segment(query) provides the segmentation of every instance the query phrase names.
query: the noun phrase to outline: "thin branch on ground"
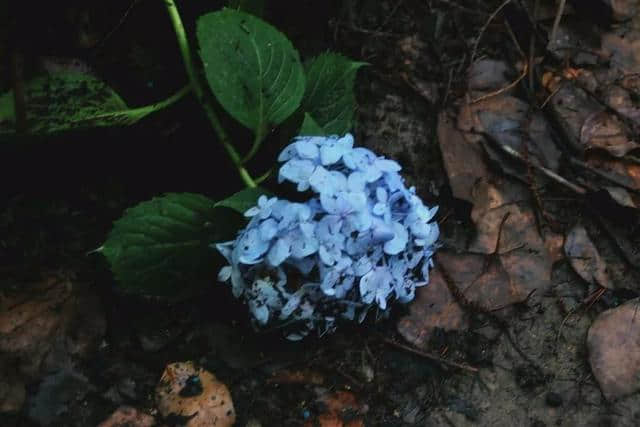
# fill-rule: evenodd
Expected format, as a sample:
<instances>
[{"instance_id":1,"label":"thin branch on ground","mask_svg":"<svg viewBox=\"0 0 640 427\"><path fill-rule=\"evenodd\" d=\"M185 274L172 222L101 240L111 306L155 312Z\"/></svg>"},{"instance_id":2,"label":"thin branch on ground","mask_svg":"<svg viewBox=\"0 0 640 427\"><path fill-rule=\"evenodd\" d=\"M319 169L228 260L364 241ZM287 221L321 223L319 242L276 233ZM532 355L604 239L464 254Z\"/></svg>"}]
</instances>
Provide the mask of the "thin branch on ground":
<instances>
[{"instance_id":1,"label":"thin branch on ground","mask_svg":"<svg viewBox=\"0 0 640 427\"><path fill-rule=\"evenodd\" d=\"M566 3L566 0L560 0L550 36L549 45L553 46L555 44L557 32L561 21L562 16L563 16Z\"/></svg>"},{"instance_id":2,"label":"thin branch on ground","mask_svg":"<svg viewBox=\"0 0 640 427\"><path fill-rule=\"evenodd\" d=\"M476 373L480 370L479 369L465 364L460 363L447 360L440 357L436 355L422 351L387 338L385 338L384 342L390 345L417 355L437 362L441 364L471 372Z\"/></svg>"},{"instance_id":3,"label":"thin branch on ground","mask_svg":"<svg viewBox=\"0 0 640 427\"><path fill-rule=\"evenodd\" d=\"M483 35L490 24L500 12L503 8L507 6L512 0L505 0L495 11L491 13L484 25L482 27L475 41L470 61L470 64L473 64L477 53L477 49L480 41Z\"/></svg>"}]
</instances>

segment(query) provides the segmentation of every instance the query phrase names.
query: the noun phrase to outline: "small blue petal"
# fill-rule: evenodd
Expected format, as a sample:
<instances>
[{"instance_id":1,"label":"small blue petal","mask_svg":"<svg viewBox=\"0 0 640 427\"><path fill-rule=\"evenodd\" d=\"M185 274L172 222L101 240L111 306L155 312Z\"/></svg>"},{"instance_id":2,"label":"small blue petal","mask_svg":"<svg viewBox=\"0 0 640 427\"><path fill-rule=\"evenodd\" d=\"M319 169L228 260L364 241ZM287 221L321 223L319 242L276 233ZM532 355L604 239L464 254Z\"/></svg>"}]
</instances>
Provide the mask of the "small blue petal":
<instances>
[{"instance_id":1,"label":"small blue petal","mask_svg":"<svg viewBox=\"0 0 640 427\"><path fill-rule=\"evenodd\" d=\"M287 303L282 307L280 315L280 319L283 320L289 317L293 312L300 305L301 299L304 294L304 289L300 289L288 297Z\"/></svg>"},{"instance_id":2,"label":"small blue petal","mask_svg":"<svg viewBox=\"0 0 640 427\"><path fill-rule=\"evenodd\" d=\"M369 272L373 267L372 263L370 261L366 256L363 256L357 260L353 265L353 270L355 275L360 276L362 276Z\"/></svg>"},{"instance_id":3,"label":"small blue petal","mask_svg":"<svg viewBox=\"0 0 640 427\"><path fill-rule=\"evenodd\" d=\"M252 312L253 316L257 322L261 325L265 325L268 321L269 317L269 310L267 306L263 304L260 304L254 300L249 303L250 312Z\"/></svg>"},{"instance_id":4,"label":"small blue petal","mask_svg":"<svg viewBox=\"0 0 640 427\"><path fill-rule=\"evenodd\" d=\"M371 166L365 169L364 170L365 176L365 180L370 183L372 183L378 180L382 176L382 172L377 168L375 166Z\"/></svg>"},{"instance_id":5,"label":"small blue petal","mask_svg":"<svg viewBox=\"0 0 640 427\"><path fill-rule=\"evenodd\" d=\"M335 258L324 245L323 245L319 247L318 253L320 258L323 263L330 266L335 264L336 263L336 259Z\"/></svg>"},{"instance_id":6,"label":"small blue petal","mask_svg":"<svg viewBox=\"0 0 640 427\"><path fill-rule=\"evenodd\" d=\"M329 140L320 146L320 155L321 163L326 166L337 163L342 157L345 154L353 147L353 138L349 133L342 138L335 140Z\"/></svg>"},{"instance_id":7,"label":"small blue petal","mask_svg":"<svg viewBox=\"0 0 640 427\"><path fill-rule=\"evenodd\" d=\"M261 261L260 257L267 251L270 242L261 239L258 229L253 228L245 231L239 239L236 246L236 250L238 251L238 259L240 263L247 264L254 264Z\"/></svg>"},{"instance_id":8,"label":"small blue petal","mask_svg":"<svg viewBox=\"0 0 640 427\"><path fill-rule=\"evenodd\" d=\"M380 243L389 241L393 239L395 235L393 227L389 224L385 223L379 219L375 218L372 225L372 230L373 234L372 237L374 243Z\"/></svg>"},{"instance_id":9,"label":"small blue petal","mask_svg":"<svg viewBox=\"0 0 640 427\"><path fill-rule=\"evenodd\" d=\"M298 258L303 258L308 256L318 251L319 247L319 243L317 239L313 237L306 238L301 235L294 239L291 246L291 253L293 257Z\"/></svg>"},{"instance_id":10,"label":"small blue petal","mask_svg":"<svg viewBox=\"0 0 640 427\"><path fill-rule=\"evenodd\" d=\"M374 299L378 302L378 306L382 309L386 309L386 299L391 290L391 283L393 279L391 275L387 269L383 267L376 267L366 274L360 279L359 287L362 301L368 304L372 303Z\"/></svg>"},{"instance_id":11,"label":"small blue petal","mask_svg":"<svg viewBox=\"0 0 640 427\"><path fill-rule=\"evenodd\" d=\"M375 215L382 216L386 213L387 209L387 207L385 203L376 203L373 208L372 211Z\"/></svg>"},{"instance_id":12,"label":"small blue petal","mask_svg":"<svg viewBox=\"0 0 640 427\"><path fill-rule=\"evenodd\" d=\"M345 237L340 236L340 230L342 226L343 222L339 216L333 215L326 215L321 219L316 227L316 235L320 240L322 242L333 242L338 239L342 240Z\"/></svg>"},{"instance_id":13,"label":"small blue petal","mask_svg":"<svg viewBox=\"0 0 640 427\"><path fill-rule=\"evenodd\" d=\"M395 234L394 238L384 244L384 252L390 255L395 255L405 250L408 240L408 233L405 227L398 222L394 222L393 225L394 234Z\"/></svg>"},{"instance_id":14,"label":"small blue petal","mask_svg":"<svg viewBox=\"0 0 640 427\"><path fill-rule=\"evenodd\" d=\"M345 165L349 168L354 170L357 169L362 171L366 171L375 160L377 156L372 152L366 148L358 147L348 152L343 155L343 161Z\"/></svg>"},{"instance_id":15,"label":"small blue petal","mask_svg":"<svg viewBox=\"0 0 640 427\"><path fill-rule=\"evenodd\" d=\"M371 228L373 218L367 210L360 210L350 214L347 218L349 226L354 230L359 231L365 231Z\"/></svg>"},{"instance_id":16,"label":"small blue petal","mask_svg":"<svg viewBox=\"0 0 640 427\"><path fill-rule=\"evenodd\" d=\"M302 233L305 238L310 238L314 236L315 228L315 223L309 222L301 222L299 226Z\"/></svg>"},{"instance_id":17,"label":"small blue petal","mask_svg":"<svg viewBox=\"0 0 640 427\"><path fill-rule=\"evenodd\" d=\"M334 194L347 189L347 179L341 172L335 171L329 171L322 166L318 166L310 177L309 182L313 190L318 193Z\"/></svg>"},{"instance_id":18,"label":"small blue petal","mask_svg":"<svg viewBox=\"0 0 640 427\"><path fill-rule=\"evenodd\" d=\"M382 187L377 187L376 190L376 197L378 201L378 202L383 203L383 204L387 202L388 198L388 195L386 190Z\"/></svg>"},{"instance_id":19,"label":"small blue petal","mask_svg":"<svg viewBox=\"0 0 640 427\"><path fill-rule=\"evenodd\" d=\"M396 162L392 160L380 158L374 161L374 166L379 170L383 172L397 172L401 170L401 169L400 165Z\"/></svg>"},{"instance_id":20,"label":"small blue petal","mask_svg":"<svg viewBox=\"0 0 640 427\"><path fill-rule=\"evenodd\" d=\"M365 173L358 171L356 171L349 174L347 186L350 192L364 192L367 182L365 178Z\"/></svg>"},{"instance_id":21,"label":"small blue petal","mask_svg":"<svg viewBox=\"0 0 640 427\"><path fill-rule=\"evenodd\" d=\"M280 238L276 242L269 251L267 255L267 260L270 265L274 267L278 266L288 258L291 253L291 243L288 239Z\"/></svg>"},{"instance_id":22,"label":"small blue petal","mask_svg":"<svg viewBox=\"0 0 640 427\"><path fill-rule=\"evenodd\" d=\"M231 277L232 271L232 267L230 266L226 266L222 268L218 274L218 281L224 282L230 279Z\"/></svg>"},{"instance_id":23,"label":"small blue petal","mask_svg":"<svg viewBox=\"0 0 640 427\"><path fill-rule=\"evenodd\" d=\"M261 239L265 241L269 241L277 234L278 228L278 223L272 218L268 218L260 224L259 229Z\"/></svg>"},{"instance_id":24,"label":"small blue petal","mask_svg":"<svg viewBox=\"0 0 640 427\"><path fill-rule=\"evenodd\" d=\"M249 208L244 214L245 217L252 217L259 214L260 212L260 208L256 206Z\"/></svg>"},{"instance_id":25,"label":"small blue petal","mask_svg":"<svg viewBox=\"0 0 640 427\"><path fill-rule=\"evenodd\" d=\"M334 287L339 279L340 278L340 274L334 270L330 270L324 278L321 284L321 289L326 295L331 296L335 295L335 291Z\"/></svg>"},{"instance_id":26,"label":"small blue petal","mask_svg":"<svg viewBox=\"0 0 640 427\"><path fill-rule=\"evenodd\" d=\"M296 150L300 157L304 159L308 159L313 160L317 159L319 155L319 151L318 146L314 143L312 139L304 137L300 137L295 143Z\"/></svg>"},{"instance_id":27,"label":"small blue petal","mask_svg":"<svg viewBox=\"0 0 640 427\"><path fill-rule=\"evenodd\" d=\"M297 191L304 191L309 188L309 178L312 174L316 166L309 160L305 160L291 159L280 168L279 175L279 181L288 180L297 184Z\"/></svg>"},{"instance_id":28,"label":"small blue petal","mask_svg":"<svg viewBox=\"0 0 640 427\"><path fill-rule=\"evenodd\" d=\"M282 162L284 162L296 157L297 153L296 148L296 143L292 143L285 147L278 157L277 161Z\"/></svg>"}]
</instances>

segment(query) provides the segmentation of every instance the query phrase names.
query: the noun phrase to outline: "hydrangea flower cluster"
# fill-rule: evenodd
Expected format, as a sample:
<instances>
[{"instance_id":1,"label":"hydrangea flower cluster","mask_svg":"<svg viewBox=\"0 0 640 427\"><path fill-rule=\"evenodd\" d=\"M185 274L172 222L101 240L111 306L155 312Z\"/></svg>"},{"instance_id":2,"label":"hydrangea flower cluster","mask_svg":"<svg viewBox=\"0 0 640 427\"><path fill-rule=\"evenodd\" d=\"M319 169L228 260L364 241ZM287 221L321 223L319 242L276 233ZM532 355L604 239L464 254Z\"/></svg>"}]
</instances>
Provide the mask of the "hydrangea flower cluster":
<instances>
[{"instance_id":1,"label":"hydrangea flower cluster","mask_svg":"<svg viewBox=\"0 0 640 427\"><path fill-rule=\"evenodd\" d=\"M373 306L385 314L392 299L405 303L413 300L416 286L427 285L439 234L438 224L432 221L438 207L428 208L415 193L415 188L406 188L398 163L380 156L365 148L354 147L352 134L341 137L299 137L283 150L278 159L283 164L279 171L279 180L295 183L299 192L313 191L313 195L303 204L261 195L257 205L244 213L251 219L235 240L215 245L229 263L219 272L219 281L231 281L233 294L246 300L256 323L262 327L271 322L287 328L288 339L299 339L315 328L322 334L334 329L337 318L362 321Z\"/></svg>"}]
</instances>

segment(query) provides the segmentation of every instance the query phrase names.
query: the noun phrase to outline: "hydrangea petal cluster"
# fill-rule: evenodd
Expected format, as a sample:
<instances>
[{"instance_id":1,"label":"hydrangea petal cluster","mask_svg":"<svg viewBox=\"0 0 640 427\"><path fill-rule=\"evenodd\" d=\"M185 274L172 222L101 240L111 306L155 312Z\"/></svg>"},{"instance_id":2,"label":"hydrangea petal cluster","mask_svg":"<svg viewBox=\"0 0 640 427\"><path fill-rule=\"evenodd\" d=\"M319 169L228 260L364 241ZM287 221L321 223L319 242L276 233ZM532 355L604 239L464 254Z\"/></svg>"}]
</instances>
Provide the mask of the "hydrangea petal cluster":
<instances>
[{"instance_id":1,"label":"hydrangea petal cluster","mask_svg":"<svg viewBox=\"0 0 640 427\"><path fill-rule=\"evenodd\" d=\"M261 326L272 323L287 326L288 339L299 339L315 329L321 334L333 330L337 319L363 320L372 307L385 313L391 300L406 303L414 298L416 287L427 284L439 233L438 225L433 220L437 207L428 208L415 193L415 188L406 188L397 162L380 156L365 148L353 146L353 136L349 134L342 137L298 137L282 151L278 159L283 164L279 171L279 182L290 181L301 192L312 191L306 203L297 203L272 197L260 196L257 205L246 211L245 216L251 218L246 228L240 231L235 240L215 245L230 264L220 271L218 280L231 282L233 294L246 300L256 323Z\"/></svg>"}]
</instances>

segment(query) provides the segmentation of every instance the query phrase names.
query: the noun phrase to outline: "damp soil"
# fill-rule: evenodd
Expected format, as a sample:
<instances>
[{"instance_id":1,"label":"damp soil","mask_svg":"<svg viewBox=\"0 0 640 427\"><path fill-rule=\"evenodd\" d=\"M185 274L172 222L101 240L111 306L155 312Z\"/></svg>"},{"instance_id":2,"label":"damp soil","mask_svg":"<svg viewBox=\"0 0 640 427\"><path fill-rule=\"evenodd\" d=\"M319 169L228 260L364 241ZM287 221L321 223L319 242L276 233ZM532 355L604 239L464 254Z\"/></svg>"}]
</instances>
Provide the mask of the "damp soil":
<instances>
[{"instance_id":1,"label":"damp soil","mask_svg":"<svg viewBox=\"0 0 640 427\"><path fill-rule=\"evenodd\" d=\"M157 417L157 425L180 425L180 420L160 419L155 408L154 390L167 363L192 360L214 373L231 391L239 425L285 426L320 425L317 417L328 409L320 396L345 390L356 398L358 407L342 414L344 425L393 426L631 426L640 424L640 397L636 394L613 403L606 402L589 368L585 339L594 317L613 302L606 299L586 308L579 304L588 294L586 286L564 261L553 268L551 290L519 304L508 319L500 323L483 313L474 313L469 330L462 332L437 331L426 346L412 353L395 328L406 307L396 307L390 318L358 325L341 325L334 334L293 343L282 339L277 331L253 331L246 307L234 299L227 287L214 281L195 296L177 302L128 294L118 287L101 256L89 253L103 242L114 220L128 207L162 193L188 191L219 198L241 188L233 170L220 161L224 156L196 102L187 100L130 128L85 132L0 147L4 165L0 172L3 204L0 215L0 295L10 295L47 275L71 275L74 285L99 298L99 309L106 322L103 336L84 358L70 362L82 383L66 382L68 399L42 401L43 378L27 383L25 403L19 412L0 415L1 426L97 426L122 404ZM428 204L440 204L440 219L444 236L468 241L474 231L469 219L470 206L452 198L438 148L436 125L439 112L464 93L470 48L487 20L484 14L474 14L475 2L350 0L342 2L292 2L267 8L266 18L285 31L305 58L329 48L370 64L358 73L356 141L402 163L406 177ZM40 22L23 46L30 61L47 54L81 58L133 105L149 103L172 93L186 81L170 25L159 2L109 2L109 13L98 1L71 4L92 19L74 22L71 14L52 12L62 23ZM481 52L515 61L517 55L503 28L496 24L486 27ZM561 200L547 206L569 224L582 210ZM620 263L616 250L603 238L597 242L607 262ZM282 372L314 372L297 381L273 381ZM98 42L90 47L79 46L80 32L97 33ZM184 20L192 25L204 4L183 9ZM48 418L35 417L33 408L45 405ZM479 2L484 10L495 10L501 2ZM229 121L235 135L244 134Z\"/></svg>"}]
</instances>

